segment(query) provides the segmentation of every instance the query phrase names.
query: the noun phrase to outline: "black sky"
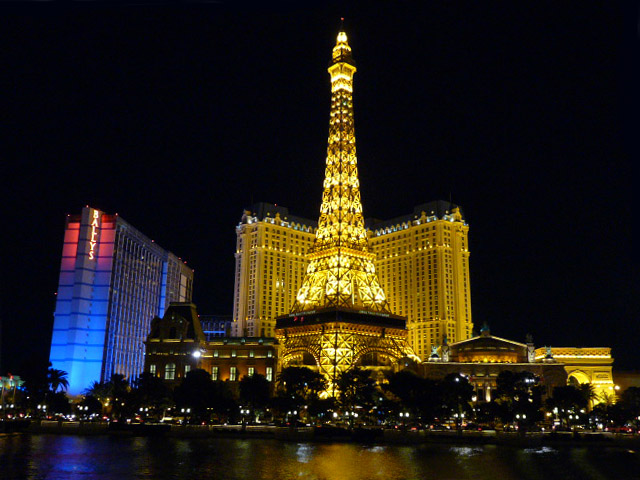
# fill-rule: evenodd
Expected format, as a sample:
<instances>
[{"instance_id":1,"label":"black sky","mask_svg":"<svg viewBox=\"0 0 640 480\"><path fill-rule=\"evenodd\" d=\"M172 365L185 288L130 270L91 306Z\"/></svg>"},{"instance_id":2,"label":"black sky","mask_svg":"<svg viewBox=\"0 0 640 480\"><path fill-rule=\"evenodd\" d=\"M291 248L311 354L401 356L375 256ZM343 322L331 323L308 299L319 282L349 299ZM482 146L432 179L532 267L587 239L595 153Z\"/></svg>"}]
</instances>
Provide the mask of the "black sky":
<instances>
[{"instance_id":1,"label":"black sky","mask_svg":"<svg viewBox=\"0 0 640 480\"><path fill-rule=\"evenodd\" d=\"M409 213L416 204L440 198L462 205L470 228L472 309L475 324L489 323L494 334L521 341L529 331L538 345L611 346L619 368L640 367L634 344L640 334L634 293L639 289L632 256L632 172L636 70L627 27L635 22L614 3L485 3L480 4L375 2L359 7L317 6L304 9L283 5L255 10L208 4L115 7L59 5L7 10L1 21L2 184L5 198L2 300L2 370L18 373L25 360L48 357L65 215L79 212L85 203L121 216L166 248L186 259L196 271L194 300L201 313L232 313L235 230L243 209L256 200L282 204L301 217L317 218L323 177L330 96L327 66L342 15L358 68L354 99L359 167L365 216L385 219Z\"/></svg>"}]
</instances>

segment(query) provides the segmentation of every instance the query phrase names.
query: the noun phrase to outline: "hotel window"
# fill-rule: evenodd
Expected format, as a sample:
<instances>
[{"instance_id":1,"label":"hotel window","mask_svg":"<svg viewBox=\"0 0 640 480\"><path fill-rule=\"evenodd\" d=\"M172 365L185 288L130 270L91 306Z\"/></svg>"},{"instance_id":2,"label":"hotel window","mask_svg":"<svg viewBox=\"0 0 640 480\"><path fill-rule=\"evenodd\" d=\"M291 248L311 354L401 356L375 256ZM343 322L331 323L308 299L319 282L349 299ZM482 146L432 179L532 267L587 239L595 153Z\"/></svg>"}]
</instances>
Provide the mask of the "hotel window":
<instances>
[{"instance_id":1,"label":"hotel window","mask_svg":"<svg viewBox=\"0 0 640 480\"><path fill-rule=\"evenodd\" d=\"M235 358L237 355L237 354L236 350L232 350L231 353L231 357Z\"/></svg>"},{"instance_id":2,"label":"hotel window","mask_svg":"<svg viewBox=\"0 0 640 480\"><path fill-rule=\"evenodd\" d=\"M213 355L213 356L217 358L219 355L219 354L218 350L214 350Z\"/></svg>"},{"instance_id":3,"label":"hotel window","mask_svg":"<svg viewBox=\"0 0 640 480\"><path fill-rule=\"evenodd\" d=\"M237 367L232 367L234 366L230 367L230 381L236 381L237 379Z\"/></svg>"},{"instance_id":4,"label":"hotel window","mask_svg":"<svg viewBox=\"0 0 640 480\"><path fill-rule=\"evenodd\" d=\"M149 373L155 376L157 371L156 366L155 364L150 364L149 367Z\"/></svg>"},{"instance_id":5,"label":"hotel window","mask_svg":"<svg viewBox=\"0 0 640 480\"><path fill-rule=\"evenodd\" d=\"M189 365L185 365L184 370L184 374L186 375L189 371L190 373L191 366Z\"/></svg>"},{"instance_id":6,"label":"hotel window","mask_svg":"<svg viewBox=\"0 0 640 480\"><path fill-rule=\"evenodd\" d=\"M165 370L165 380L173 380L175 379L175 375L176 367L175 363L170 363L166 365Z\"/></svg>"},{"instance_id":7,"label":"hotel window","mask_svg":"<svg viewBox=\"0 0 640 480\"><path fill-rule=\"evenodd\" d=\"M218 380L219 372L219 367L217 366L213 366L211 372L211 377L213 381L217 381Z\"/></svg>"},{"instance_id":8,"label":"hotel window","mask_svg":"<svg viewBox=\"0 0 640 480\"><path fill-rule=\"evenodd\" d=\"M272 358L273 356L273 352L270 350L268 350L267 353L267 358Z\"/></svg>"},{"instance_id":9,"label":"hotel window","mask_svg":"<svg viewBox=\"0 0 640 480\"><path fill-rule=\"evenodd\" d=\"M249 353L249 357L252 358L255 356L254 351L255 350L250 350Z\"/></svg>"},{"instance_id":10,"label":"hotel window","mask_svg":"<svg viewBox=\"0 0 640 480\"><path fill-rule=\"evenodd\" d=\"M255 368L253 367L248 367L248 376L253 376L255 372Z\"/></svg>"},{"instance_id":11,"label":"hotel window","mask_svg":"<svg viewBox=\"0 0 640 480\"><path fill-rule=\"evenodd\" d=\"M272 381L273 379L273 367L266 367L266 378L268 381Z\"/></svg>"}]
</instances>

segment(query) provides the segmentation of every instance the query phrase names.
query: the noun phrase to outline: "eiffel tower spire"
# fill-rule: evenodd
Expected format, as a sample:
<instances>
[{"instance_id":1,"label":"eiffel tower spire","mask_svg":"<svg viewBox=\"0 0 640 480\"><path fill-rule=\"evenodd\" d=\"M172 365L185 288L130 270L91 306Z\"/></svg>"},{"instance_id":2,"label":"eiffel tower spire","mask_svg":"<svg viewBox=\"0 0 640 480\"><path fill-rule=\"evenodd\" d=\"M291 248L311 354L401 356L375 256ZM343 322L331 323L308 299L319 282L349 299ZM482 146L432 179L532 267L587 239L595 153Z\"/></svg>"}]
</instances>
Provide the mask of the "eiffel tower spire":
<instances>
[{"instance_id":1,"label":"eiffel tower spire","mask_svg":"<svg viewBox=\"0 0 640 480\"><path fill-rule=\"evenodd\" d=\"M328 70L331 78L331 90L332 94L325 176L320 215L314 244L309 253L309 264L305 278L296 298L292 313L302 312L319 308L338 307L376 312L390 313L388 301L375 272L374 262L375 254L369 251L363 216L358 176L353 107L353 79L356 69L345 31L339 31Z\"/></svg>"}]
</instances>

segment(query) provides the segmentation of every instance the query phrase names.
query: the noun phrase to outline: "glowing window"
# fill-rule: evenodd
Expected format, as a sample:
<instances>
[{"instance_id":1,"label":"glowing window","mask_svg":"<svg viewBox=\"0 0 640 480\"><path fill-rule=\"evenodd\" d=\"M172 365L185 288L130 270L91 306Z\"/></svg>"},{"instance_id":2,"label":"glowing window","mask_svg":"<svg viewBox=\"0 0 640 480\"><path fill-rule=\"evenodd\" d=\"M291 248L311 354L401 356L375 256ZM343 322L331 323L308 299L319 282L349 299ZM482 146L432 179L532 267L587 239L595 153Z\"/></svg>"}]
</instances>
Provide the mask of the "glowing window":
<instances>
[{"instance_id":1,"label":"glowing window","mask_svg":"<svg viewBox=\"0 0 640 480\"><path fill-rule=\"evenodd\" d=\"M165 380L173 380L175 379L176 365L175 363L170 363L166 365L165 370Z\"/></svg>"}]
</instances>

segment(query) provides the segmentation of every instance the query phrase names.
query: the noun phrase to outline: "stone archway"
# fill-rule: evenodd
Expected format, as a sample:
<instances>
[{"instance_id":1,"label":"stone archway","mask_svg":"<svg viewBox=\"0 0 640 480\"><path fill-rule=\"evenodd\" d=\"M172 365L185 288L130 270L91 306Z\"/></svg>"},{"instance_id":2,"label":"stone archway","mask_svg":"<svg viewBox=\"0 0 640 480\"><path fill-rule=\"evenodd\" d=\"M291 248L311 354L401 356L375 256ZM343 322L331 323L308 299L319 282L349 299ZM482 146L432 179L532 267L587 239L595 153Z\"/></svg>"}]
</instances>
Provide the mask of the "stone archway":
<instances>
[{"instance_id":1,"label":"stone archway","mask_svg":"<svg viewBox=\"0 0 640 480\"><path fill-rule=\"evenodd\" d=\"M587 373L581 370L574 370L568 374L567 383L568 385L579 386L580 384L591 383L592 379Z\"/></svg>"}]
</instances>

